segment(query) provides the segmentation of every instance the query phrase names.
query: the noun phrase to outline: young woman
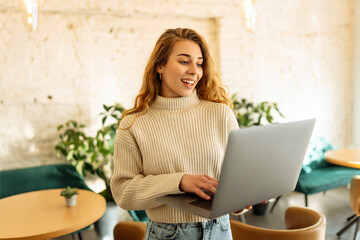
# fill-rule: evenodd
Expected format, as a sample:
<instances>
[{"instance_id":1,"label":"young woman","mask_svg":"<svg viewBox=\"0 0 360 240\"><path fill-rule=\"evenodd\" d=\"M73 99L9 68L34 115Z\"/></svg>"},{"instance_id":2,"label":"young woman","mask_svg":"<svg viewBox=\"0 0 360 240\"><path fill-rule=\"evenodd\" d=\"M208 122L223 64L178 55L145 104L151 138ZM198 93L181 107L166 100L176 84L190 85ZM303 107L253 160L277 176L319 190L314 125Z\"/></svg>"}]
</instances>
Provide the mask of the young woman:
<instances>
[{"instance_id":1,"label":"young woman","mask_svg":"<svg viewBox=\"0 0 360 240\"><path fill-rule=\"evenodd\" d=\"M231 109L232 105L214 69L214 64L210 56L208 47L204 39L192 29L169 29L162 34L157 42L146 67L140 92L136 98L134 107L124 112L115 140L114 171L111 181L112 192L115 200L121 208L129 210L140 210L145 209L150 220L147 228L146 239L232 239L228 214L217 219L207 219L157 202L156 198L170 194L179 194L185 192L192 192L205 199L211 199L203 190L215 193L228 137L229 131L239 128L236 119Z\"/></svg>"}]
</instances>

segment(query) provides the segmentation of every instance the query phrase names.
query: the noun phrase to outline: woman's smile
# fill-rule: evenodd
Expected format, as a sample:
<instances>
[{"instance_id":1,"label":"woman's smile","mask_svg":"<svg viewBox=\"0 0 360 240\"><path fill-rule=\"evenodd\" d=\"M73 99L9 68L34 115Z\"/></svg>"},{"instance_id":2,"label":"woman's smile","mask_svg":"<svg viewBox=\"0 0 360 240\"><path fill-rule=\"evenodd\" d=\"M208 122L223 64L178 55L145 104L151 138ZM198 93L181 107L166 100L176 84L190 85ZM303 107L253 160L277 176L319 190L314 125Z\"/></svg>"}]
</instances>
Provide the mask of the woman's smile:
<instances>
[{"instance_id":1,"label":"woman's smile","mask_svg":"<svg viewBox=\"0 0 360 240\"><path fill-rule=\"evenodd\" d=\"M181 79L181 80L184 84L186 86L189 88L191 88L195 85L194 84L196 81L189 79Z\"/></svg>"}]
</instances>

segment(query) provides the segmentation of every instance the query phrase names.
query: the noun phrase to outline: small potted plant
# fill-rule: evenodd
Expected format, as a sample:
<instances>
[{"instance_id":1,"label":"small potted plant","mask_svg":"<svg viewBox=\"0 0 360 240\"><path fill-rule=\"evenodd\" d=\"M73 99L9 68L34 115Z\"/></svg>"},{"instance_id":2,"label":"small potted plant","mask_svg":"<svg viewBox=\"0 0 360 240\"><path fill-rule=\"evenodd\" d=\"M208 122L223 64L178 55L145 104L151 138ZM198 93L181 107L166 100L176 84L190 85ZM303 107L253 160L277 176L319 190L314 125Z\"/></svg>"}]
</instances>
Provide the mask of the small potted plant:
<instances>
[{"instance_id":1,"label":"small potted plant","mask_svg":"<svg viewBox=\"0 0 360 240\"><path fill-rule=\"evenodd\" d=\"M76 188L72 188L68 186L67 185L66 189L62 190L60 196L64 196L66 201L66 205L69 207L75 206L76 204L76 198L77 194L79 194Z\"/></svg>"}]
</instances>

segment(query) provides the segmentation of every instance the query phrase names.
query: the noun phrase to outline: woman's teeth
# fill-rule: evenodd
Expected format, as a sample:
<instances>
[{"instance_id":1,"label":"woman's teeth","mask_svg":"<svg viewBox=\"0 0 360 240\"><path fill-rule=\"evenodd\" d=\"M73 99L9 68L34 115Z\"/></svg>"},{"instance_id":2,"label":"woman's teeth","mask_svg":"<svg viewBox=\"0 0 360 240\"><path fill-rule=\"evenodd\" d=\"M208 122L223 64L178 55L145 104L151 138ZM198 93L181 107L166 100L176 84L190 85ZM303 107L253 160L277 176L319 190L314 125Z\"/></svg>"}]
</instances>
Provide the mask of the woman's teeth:
<instances>
[{"instance_id":1,"label":"woman's teeth","mask_svg":"<svg viewBox=\"0 0 360 240\"><path fill-rule=\"evenodd\" d=\"M181 81L190 85L193 85L195 81L183 79L181 79Z\"/></svg>"}]
</instances>

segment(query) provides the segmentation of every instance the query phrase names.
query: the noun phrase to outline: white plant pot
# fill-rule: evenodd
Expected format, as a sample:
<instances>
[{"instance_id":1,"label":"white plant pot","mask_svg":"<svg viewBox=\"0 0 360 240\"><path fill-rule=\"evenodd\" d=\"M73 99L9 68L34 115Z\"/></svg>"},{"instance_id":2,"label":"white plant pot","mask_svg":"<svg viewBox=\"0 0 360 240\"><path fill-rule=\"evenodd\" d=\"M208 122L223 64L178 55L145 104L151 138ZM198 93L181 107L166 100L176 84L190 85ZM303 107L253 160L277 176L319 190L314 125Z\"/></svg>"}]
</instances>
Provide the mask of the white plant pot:
<instances>
[{"instance_id":1,"label":"white plant pot","mask_svg":"<svg viewBox=\"0 0 360 240\"><path fill-rule=\"evenodd\" d=\"M70 198L65 198L66 202L66 205L69 207L75 206L76 204L77 195L74 195Z\"/></svg>"}]
</instances>

